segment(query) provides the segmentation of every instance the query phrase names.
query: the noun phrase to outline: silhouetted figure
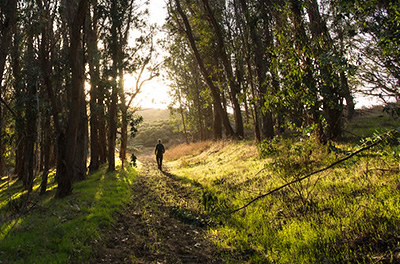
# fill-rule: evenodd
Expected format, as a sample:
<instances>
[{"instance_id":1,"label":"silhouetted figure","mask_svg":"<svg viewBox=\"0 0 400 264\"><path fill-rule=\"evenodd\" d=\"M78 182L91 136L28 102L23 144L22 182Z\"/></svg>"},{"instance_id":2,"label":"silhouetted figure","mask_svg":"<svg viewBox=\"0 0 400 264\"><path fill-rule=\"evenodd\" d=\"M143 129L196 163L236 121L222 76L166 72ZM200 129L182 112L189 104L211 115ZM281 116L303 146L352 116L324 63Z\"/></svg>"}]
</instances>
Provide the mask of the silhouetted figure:
<instances>
[{"instance_id":1,"label":"silhouetted figure","mask_svg":"<svg viewBox=\"0 0 400 264\"><path fill-rule=\"evenodd\" d=\"M165 151L165 149L162 143L161 144L161 139L159 139L155 149L155 152L157 163L159 170L162 170L162 167L163 155Z\"/></svg>"}]
</instances>

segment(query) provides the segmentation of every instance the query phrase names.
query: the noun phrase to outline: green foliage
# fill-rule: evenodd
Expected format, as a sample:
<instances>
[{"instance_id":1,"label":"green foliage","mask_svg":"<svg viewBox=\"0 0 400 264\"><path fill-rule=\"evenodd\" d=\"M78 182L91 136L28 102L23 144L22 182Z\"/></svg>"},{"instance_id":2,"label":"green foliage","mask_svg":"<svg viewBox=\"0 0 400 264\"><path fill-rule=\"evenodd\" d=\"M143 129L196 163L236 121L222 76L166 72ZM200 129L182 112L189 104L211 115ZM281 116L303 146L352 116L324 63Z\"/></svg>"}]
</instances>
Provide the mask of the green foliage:
<instances>
[{"instance_id":1,"label":"green foliage","mask_svg":"<svg viewBox=\"0 0 400 264\"><path fill-rule=\"evenodd\" d=\"M54 199L55 191L54 172L50 175L49 180L48 193L42 196L38 195L40 180L36 179L33 192L28 201L22 191L21 182L11 181L9 188L6 182L0 184L0 211L1 215L0 238L0 260L5 263L81 263L88 262L101 242L101 229L110 227L115 217L114 213L129 201L131 190L130 185L134 179L136 173L132 168L127 171L106 174L104 168L98 172L90 175L89 179L75 184L73 194L63 199ZM21 212L20 210L23 205L25 210Z\"/></svg>"},{"instance_id":2,"label":"green foliage","mask_svg":"<svg viewBox=\"0 0 400 264\"><path fill-rule=\"evenodd\" d=\"M258 152L260 153L260 157L262 158L266 158L266 157L275 153L276 153L277 150L274 143L277 139L278 138L274 138L272 141L267 139L266 138L263 142L258 144Z\"/></svg>"},{"instance_id":3,"label":"green foliage","mask_svg":"<svg viewBox=\"0 0 400 264\"><path fill-rule=\"evenodd\" d=\"M131 136L133 139L137 134L138 130L137 128L139 124L143 122L143 117L141 116L135 116L130 119Z\"/></svg>"},{"instance_id":4,"label":"green foliage","mask_svg":"<svg viewBox=\"0 0 400 264\"><path fill-rule=\"evenodd\" d=\"M227 211L227 208L226 201L222 199L223 200L219 199L219 196L211 191L207 190L203 190L201 198L199 202L201 206L203 211L208 214L219 214Z\"/></svg>"}]
</instances>

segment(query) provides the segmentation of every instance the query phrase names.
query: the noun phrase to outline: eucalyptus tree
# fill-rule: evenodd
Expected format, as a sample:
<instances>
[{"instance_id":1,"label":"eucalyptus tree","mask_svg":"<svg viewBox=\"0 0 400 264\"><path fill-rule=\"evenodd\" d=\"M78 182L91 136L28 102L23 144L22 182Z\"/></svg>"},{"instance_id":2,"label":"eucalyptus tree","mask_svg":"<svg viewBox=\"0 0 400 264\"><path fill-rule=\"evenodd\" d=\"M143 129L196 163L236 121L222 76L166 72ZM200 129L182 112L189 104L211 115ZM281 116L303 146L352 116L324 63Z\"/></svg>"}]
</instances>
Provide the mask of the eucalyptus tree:
<instances>
[{"instance_id":1,"label":"eucalyptus tree","mask_svg":"<svg viewBox=\"0 0 400 264\"><path fill-rule=\"evenodd\" d=\"M146 11L140 11L141 4L134 0L119 0L115 1L103 1L104 14L107 18L103 31L104 35L104 43L106 46L106 54L107 58L106 67L108 67L109 83L111 89L109 99L109 115L108 124L109 128L108 137L108 169L111 171L115 170L115 156L117 132L118 103L120 98L124 99L124 74L128 72L130 67L130 58L132 50L129 49L129 38L132 31L132 27L140 28L144 26L144 21L142 17ZM124 112L124 128L127 124L127 119Z\"/></svg>"},{"instance_id":2,"label":"eucalyptus tree","mask_svg":"<svg viewBox=\"0 0 400 264\"><path fill-rule=\"evenodd\" d=\"M206 84L205 84L199 71L198 65L193 55L187 42L181 40L183 36L175 35L170 38L167 47L169 56L165 59L164 63L168 78L171 82L170 86L172 91L170 93L173 100L173 104L171 110L173 114L178 113L182 123L183 132L188 143L190 135L196 140L205 140L211 138L211 131L213 124L212 99ZM222 130L215 129L214 139L220 139L222 136Z\"/></svg>"},{"instance_id":3,"label":"eucalyptus tree","mask_svg":"<svg viewBox=\"0 0 400 264\"><path fill-rule=\"evenodd\" d=\"M15 28L16 19L17 15L17 0L10 0L6 1L2 1L0 4L0 36L1 40L0 47L0 107L0 173L1 175L4 167L4 153L5 147L2 141L3 137L4 130L4 110L7 106L10 110L10 108L6 102L3 98L3 77L6 61L8 55L12 40L13 31Z\"/></svg>"},{"instance_id":4,"label":"eucalyptus tree","mask_svg":"<svg viewBox=\"0 0 400 264\"><path fill-rule=\"evenodd\" d=\"M230 123L228 115L222 104L221 94L218 88L213 81L210 74L210 69L207 68L205 64L204 55L201 54L198 47L198 43L196 43L195 35L190 22L187 15L183 9L179 0L175 0L173 7L176 12L177 12L178 16L173 16L177 19L176 23L181 26L181 30L186 34L187 39L190 44L192 51L193 52L199 67L201 73L211 92L214 101L215 111L215 115L220 117L224 126L226 135L229 137L234 137L235 133Z\"/></svg>"},{"instance_id":5,"label":"eucalyptus tree","mask_svg":"<svg viewBox=\"0 0 400 264\"><path fill-rule=\"evenodd\" d=\"M242 25L245 26L243 30L250 39L246 39L248 49L251 54L250 56L253 64L254 64L257 78L256 78L259 102L258 103L257 108L266 108L262 113L262 125L261 129L263 138L272 138L274 135L274 128L272 110L267 101L268 97L273 96L271 85L268 85L267 78L268 72L271 72L271 63L272 59L270 50L272 50L271 46L273 42L271 31L271 25L268 16L262 16L266 11L267 13L266 7L262 1L256 1L248 3L244 0L240 0L234 4L240 5L240 10L244 17Z\"/></svg>"},{"instance_id":6,"label":"eucalyptus tree","mask_svg":"<svg viewBox=\"0 0 400 264\"><path fill-rule=\"evenodd\" d=\"M82 108L85 103L83 93L84 95L84 66L82 40L82 29L84 25L85 14L87 14L88 0L80 0L79 2L72 0L67 0L64 2L66 10L64 14L69 30L69 38L70 44L69 49L71 76L71 84L66 86L69 99L67 124L65 134L65 151L64 151L61 163L57 169L57 180L58 184L57 197L64 197L72 192L72 184L75 178L74 170L77 161L75 160L76 152L78 148L78 140L77 142L81 113L82 115Z\"/></svg>"},{"instance_id":7,"label":"eucalyptus tree","mask_svg":"<svg viewBox=\"0 0 400 264\"><path fill-rule=\"evenodd\" d=\"M243 138L244 136L243 121L242 117L241 108L239 101L238 94L240 93L240 89L239 85L237 81L237 76L234 75L234 72L231 59L231 54L228 53L227 44L231 40L227 40L227 34L223 30L225 25L221 24L222 18L217 20L216 13L221 13L224 9L220 10L217 12L215 10L220 7L216 3L213 8L212 8L208 0L202 0L202 3L209 22L212 26L217 44L217 53L222 63L225 73L228 85L230 88L230 98L232 102L234 113L235 124L235 128L236 136Z\"/></svg>"},{"instance_id":8,"label":"eucalyptus tree","mask_svg":"<svg viewBox=\"0 0 400 264\"><path fill-rule=\"evenodd\" d=\"M88 61L90 81L90 155L90 159L89 172L93 172L98 170L102 162L101 155L101 146L106 147L105 140L101 145L100 136L100 130L106 130L100 128L101 116L104 115L104 102L100 101L101 88L100 69L100 52L98 48L99 34L98 24L100 19L97 0L93 0L89 2L89 6L85 23L87 48ZM103 162L105 162L105 151L103 151Z\"/></svg>"}]
</instances>

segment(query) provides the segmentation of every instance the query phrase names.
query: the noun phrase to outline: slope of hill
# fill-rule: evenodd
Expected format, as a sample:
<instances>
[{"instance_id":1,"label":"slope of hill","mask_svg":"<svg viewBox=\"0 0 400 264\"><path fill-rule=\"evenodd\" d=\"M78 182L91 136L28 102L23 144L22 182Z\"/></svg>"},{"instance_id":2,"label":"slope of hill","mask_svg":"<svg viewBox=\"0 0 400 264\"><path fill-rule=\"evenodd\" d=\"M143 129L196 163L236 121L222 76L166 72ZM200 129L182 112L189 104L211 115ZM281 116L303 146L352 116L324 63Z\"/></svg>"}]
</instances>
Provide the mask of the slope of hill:
<instances>
[{"instance_id":1,"label":"slope of hill","mask_svg":"<svg viewBox=\"0 0 400 264\"><path fill-rule=\"evenodd\" d=\"M180 123L172 122L169 117L169 110L161 109L144 109L137 112L137 115L141 115L143 117L143 121L138 127L138 132L135 138L129 140L130 152L142 153L143 151L146 152L148 148L153 148L156 144L158 139L160 139L169 146L178 144L184 142L184 135L180 131Z\"/></svg>"},{"instance_id":2,"label":"slope of hill","mask_svg":"<svg viewBox=\"0 0 400 264\"><path fill-rule=\"evenodd\" d=\"M183 151L178 147L169 151L168 173L179 179L184 179L189 184L200 186L198 190L200 199L197 209L199 214L212 223L209 227L209 236L220 251L226 262L259 263L350 263L400 262L400 248L397 241L400 236L400 165L399 128L385 135L385 124L399 127L399 122L388 122L389 118L381 114L372 119L361 116L348 128L357 128L356 133L363 126L368 138L361 142L357 139L348 139L342 143L331 143L325 146L315 144L313 140L304 138L278 139L258 147L264 157L260 157L254 142L221 142L209 145L201 154L195 153L199 147L194 145L192 154L187 150ZM365 130L373 124L376 128L379 122L379 137ZM353 153L370 144L378 145L346 159ZM174 153L184 153L179 159ZM242 210L231 212L243 206Z\"/></svg>"},{"instance_id":3,"label":"slope of hill","mask_svg":"<svg viewBox=\"0 0 400 264\"><path fill-rule=\"evenodd\" d=\"M167 109L161 109L145 108L147 109L142 109L137 111L137 114L142 116L144 120L144 122L149 122L165 120L169 120L169 110Z\"/></svg>"}]
</instances>

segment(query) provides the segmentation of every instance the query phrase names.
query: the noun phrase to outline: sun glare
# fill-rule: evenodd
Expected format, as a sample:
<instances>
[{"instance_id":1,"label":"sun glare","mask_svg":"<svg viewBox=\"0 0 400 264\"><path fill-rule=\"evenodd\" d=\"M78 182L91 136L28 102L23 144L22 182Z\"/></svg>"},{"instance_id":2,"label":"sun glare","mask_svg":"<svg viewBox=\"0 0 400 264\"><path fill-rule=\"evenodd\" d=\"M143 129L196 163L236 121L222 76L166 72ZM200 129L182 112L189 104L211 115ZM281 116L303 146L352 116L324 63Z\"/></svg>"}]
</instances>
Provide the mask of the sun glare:
<instances>
[{"instance_id":1,"label":"sun glare","mask_svg":"<svg viewBox=\"0 0 400 264\"><path fill-rule=\"evenodd\" d=\"M151 108L162 109L167 109L171 101L168 91L169 91L169 87L159 78L157 77L143 84L142 88L139 94L134 98L131 107ZM136 84L136 77L131 75L125 75L125 90L127 93L131 93L135 90Z\"/></svg>"}]
</instances>

